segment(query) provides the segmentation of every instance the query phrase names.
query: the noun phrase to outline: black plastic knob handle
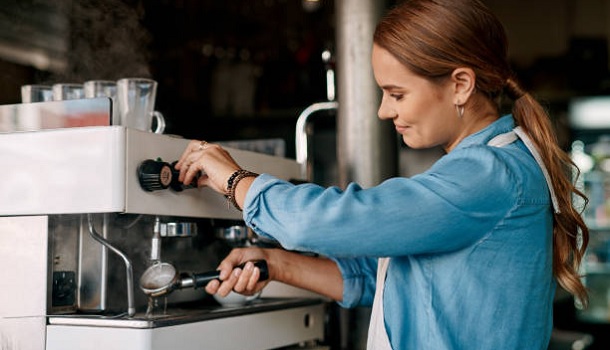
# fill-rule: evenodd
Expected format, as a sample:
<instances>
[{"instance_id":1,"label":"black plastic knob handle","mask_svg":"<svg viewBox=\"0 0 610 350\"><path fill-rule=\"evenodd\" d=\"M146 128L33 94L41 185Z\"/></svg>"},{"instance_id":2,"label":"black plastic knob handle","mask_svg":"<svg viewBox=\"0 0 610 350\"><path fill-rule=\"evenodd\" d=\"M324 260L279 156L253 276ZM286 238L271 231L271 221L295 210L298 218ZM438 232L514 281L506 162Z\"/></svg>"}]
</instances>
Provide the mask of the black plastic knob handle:
<instances>
[{"instance_id":1,"label":"black plastic knob handle","mask_svg":"<svg viewBox=\"0 0 610 350\"><path fill-rule=\"evenodd\" d=\"M173 174L172 169L169 163L158 160L147 159L138 166L137 173L140 185L144 190L149 192L167 189L172 182Z\"/></svg>"},{"instance_id":2,"label":"black plastic knob handle","mask_svg":"<svg viewBox=\"0 0 610 350\"><path fill-rule=\"evenodd\" d=\"M193 280L194 286L196 288L204 286L209 282L215 279L219 279L220 271L211 271L209 272L199 273L195 273L190 276ZM255 267L258 267L260 271L259 281L263 281L269 279L269 273L267 264L265 260L256 260L251 262L253 262ZM243 269L246 263L236 266Z\"/></svg>"},{"instance_id":3,"label":"black plastic knob handle","mask_svg":"<svg viewBox=\"0 0 610 350\"><path fill-rule=\"evenodd\" d=\"M195 176L195 177L189 185L185 185L181 182L178 180L180 172L179 171L175 169L175 166L178 161L175 161L171 163L171 170L173 175L172 180L170 184L171 189L177 192L180 192L186 189L195 188L197 187L197 180L199 176L199 175Z\"/></svg>"}]
</instances>

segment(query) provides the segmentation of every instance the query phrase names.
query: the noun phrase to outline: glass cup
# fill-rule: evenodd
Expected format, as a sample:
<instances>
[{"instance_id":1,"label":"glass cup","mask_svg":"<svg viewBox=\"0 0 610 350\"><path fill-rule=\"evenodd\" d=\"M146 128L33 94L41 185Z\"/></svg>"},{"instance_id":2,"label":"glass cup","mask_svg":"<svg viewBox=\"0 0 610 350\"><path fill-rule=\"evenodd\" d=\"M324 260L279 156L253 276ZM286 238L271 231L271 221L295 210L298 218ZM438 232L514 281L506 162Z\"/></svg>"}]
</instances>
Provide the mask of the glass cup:
<instances>
[{"instance_id":1,"label":"glass cup","mask_svg":"<svg viewBox=\"0 0 610 350\"><path fill-rule=\"evenodd\" d=\"M115 81L103 80L91 80L87 81L83 84L84 90L84 98L92 98L107 97L115 99L117 95L117 84Z\"/></svg>"},{"instance_id":2,"label":"glass cup","mask_svg":"<svg viewBox=\"0 0 610 350\"><path fill-rule=\"evenodd\" d=\"M33 84L31 85L23 85L21 88L21 95L22 103L42 102L51 101L53 97L52 87L48 85L41 85Z\"/></svg>"},{"instance_id":3,"label":"glass cup","mask_svg":"<svg viewBox=\"0 0 610 350\"><path fill-rule=\"evenodd\" d=\"M112 107L111 116L113 120L112 124L115 125L120 125L119 123L114 121L115 118L120 120L118 111L117 100L117 84L115 81L105 80L91 80L87 81L83 84L84 88L84 98L96 98L107 97L111 99L112 103Z\"/></svg>"},{"instance_id":4,"label":"glass cup","mask_svg":"<svg viewBox=\"0 0 610 350\"><path fill-rule=\"evenodd\" d=\"M84 98L84 88L82 84L68 83L59 83L52 86L53 94L53 100L57 101L64 100L68 100L79 99Z\"/></svg>"},{"instance_id":5,"label":"glass cup","mask_svg":"<svg viewBox=\"0 0 610 350\"><path fill-rule=\"evenodd\" d=\"M117 81L118 120L112 122L115 125L122 125L127 127L149 132L159 133L163 133L165 126L165 121L163 115L159 112L154 110L156 95L157 82L153 80L144 78L125 78ZM154 118L156 121L156 126L154 130L152 128Z\"/></svg>"}]
</instances>

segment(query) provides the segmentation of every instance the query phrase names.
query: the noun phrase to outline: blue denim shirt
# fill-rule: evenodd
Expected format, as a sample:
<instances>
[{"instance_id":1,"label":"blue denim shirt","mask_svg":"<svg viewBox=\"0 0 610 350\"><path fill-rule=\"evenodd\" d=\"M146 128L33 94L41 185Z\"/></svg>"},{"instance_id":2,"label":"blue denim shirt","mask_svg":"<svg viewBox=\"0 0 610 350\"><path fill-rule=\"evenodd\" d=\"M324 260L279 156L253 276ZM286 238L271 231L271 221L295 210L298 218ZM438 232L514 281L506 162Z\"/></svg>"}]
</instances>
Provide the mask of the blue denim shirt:
<instances>
[{"instance_id":1,"label":"blue denim shirt","mask_svg":"<svg viewBox=\"0 0 610 350\"><path fill-rule=\"evenodd\" d=\"M316 252L336 259L345 283L341 306L372 305L378 257L391 257L386 279L383 303L386 329L393 348L398 350L411 349L546 349L552 328L552 305L556 284L552 275L552 211L549 192L540 168L520 139L502 148L489 146L487 142L496 135L510 131L514 126L513 116L508 115L463 140L456 148L436 162L428 171L410 178L393 178L366 190L352 183L344 190L308 184L296 186L268 175L261 175L255 180L246 197L243 219L260 235L276 239L287 249Z\"/></svg>"}]
</instances>

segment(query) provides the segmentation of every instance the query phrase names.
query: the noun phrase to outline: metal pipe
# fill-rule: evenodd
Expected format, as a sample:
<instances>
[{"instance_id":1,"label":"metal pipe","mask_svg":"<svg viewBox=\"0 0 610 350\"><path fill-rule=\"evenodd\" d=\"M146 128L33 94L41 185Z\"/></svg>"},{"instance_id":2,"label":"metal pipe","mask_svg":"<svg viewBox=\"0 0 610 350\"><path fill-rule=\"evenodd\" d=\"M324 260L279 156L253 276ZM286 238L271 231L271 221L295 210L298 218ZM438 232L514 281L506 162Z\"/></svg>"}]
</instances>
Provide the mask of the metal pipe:
<instances>
[{"instance_id":1,"label":"metal pipe","mask_svg":"<svg viewBox=\"0 0 610 350\"><path fill-rule=\"evenodd\" d=\"M88 213L87 216L89 232L92 238L118 255L122 258L125 264L126 272L127 289L128 307L128 316L133 317L135 314L134 297L133 274L133 267L131 262L129 258L120 250L113 246L97 233L94 227L93 222L92 214Z\"/></svg>"},{"instance_id":2,"label":"metal pipe","mask_svg":"<svg viewBox=\"0 0 610 350\"><path fill-rule=\"evenodd\" d=\"M326 71L326 75L327 99L329 101L334 101L336 97L335 75L334 70L333 56L330 50L324 50L322 54L322 59L324 63Z\"/></svg>"},{"instance_id":3,"label":"metal pipe","mask_svg":"<svg viewBox=\"0 0 610 350\"><path fill-rule=\"evenodd\" d=\"M296 161L300 164L301 170L301 177L306 180L312 180L313 178L308 160L308 148L307 121L311 115L317 112L327 110L334 110L338 108L338 103L333 101L334 102L325 102L315 103L309 106L304 110L302 111L297 120L296 127L295 141L296 153Z\"/></svg>"},{"instance_id":4,"label":"metal pipe","mask_svg":"<svg viewBox=\"0 0 610 350\"><path fill-rule=\"evenodd\" d=\"M150 259L153 264L161 261L161 233L160 235L161 227L160 218L156 215L155 222L153 228L153 236L151 242L151 248Z\"/></svg>"}]
</instances>

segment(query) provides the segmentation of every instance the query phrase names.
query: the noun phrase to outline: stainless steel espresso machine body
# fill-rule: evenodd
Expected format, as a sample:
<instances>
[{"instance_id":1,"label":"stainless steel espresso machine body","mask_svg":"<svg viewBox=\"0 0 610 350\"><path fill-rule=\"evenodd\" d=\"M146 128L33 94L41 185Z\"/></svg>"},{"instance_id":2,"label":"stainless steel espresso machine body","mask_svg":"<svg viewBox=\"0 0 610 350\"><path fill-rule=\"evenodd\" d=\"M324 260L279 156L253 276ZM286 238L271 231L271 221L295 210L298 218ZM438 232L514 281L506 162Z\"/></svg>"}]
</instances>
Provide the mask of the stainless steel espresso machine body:
<instances>
[{"instance_id":1,"label":"stainless steel espresso machine body","mask_svg":"<svg viewBox=\"0 0 610 350\"><path fill-rule=\"evenodd\" d=\"M145 162L172 162L178 159L189 141L182 138L140 131L118 126L110 126L110 100L92 99L88 102L46 102L23 105L0 106L0 120L18 120L21 113L43 115L43 110L60 106L64 110L77 103L90 116L87 105L96 110L98 126L87 126L45 129L40 122L31 128L10 128L0 135L0 155L6 174L0 182L0 262L3 266L0 285L3 291L0 301L0 348L41 350L68 349L269 349L297 344L312 344L323 338L325 303L319 297L280 286L274 295L273 289L246 305L222 306L200 289L177 290L163 298L150 299L137 287L137 280L148 267L158 262L169 262L181 271L200 271L213 269L232 247L214 236L219 227L241 224L241 213L227 205L226 199L208 189L141 188L141 165ZM228 149L238 162L250 171L270 173L285 179L297 179L300 173L300 166L293 160L235 149Z\"/></svg>"}]
</instances>

